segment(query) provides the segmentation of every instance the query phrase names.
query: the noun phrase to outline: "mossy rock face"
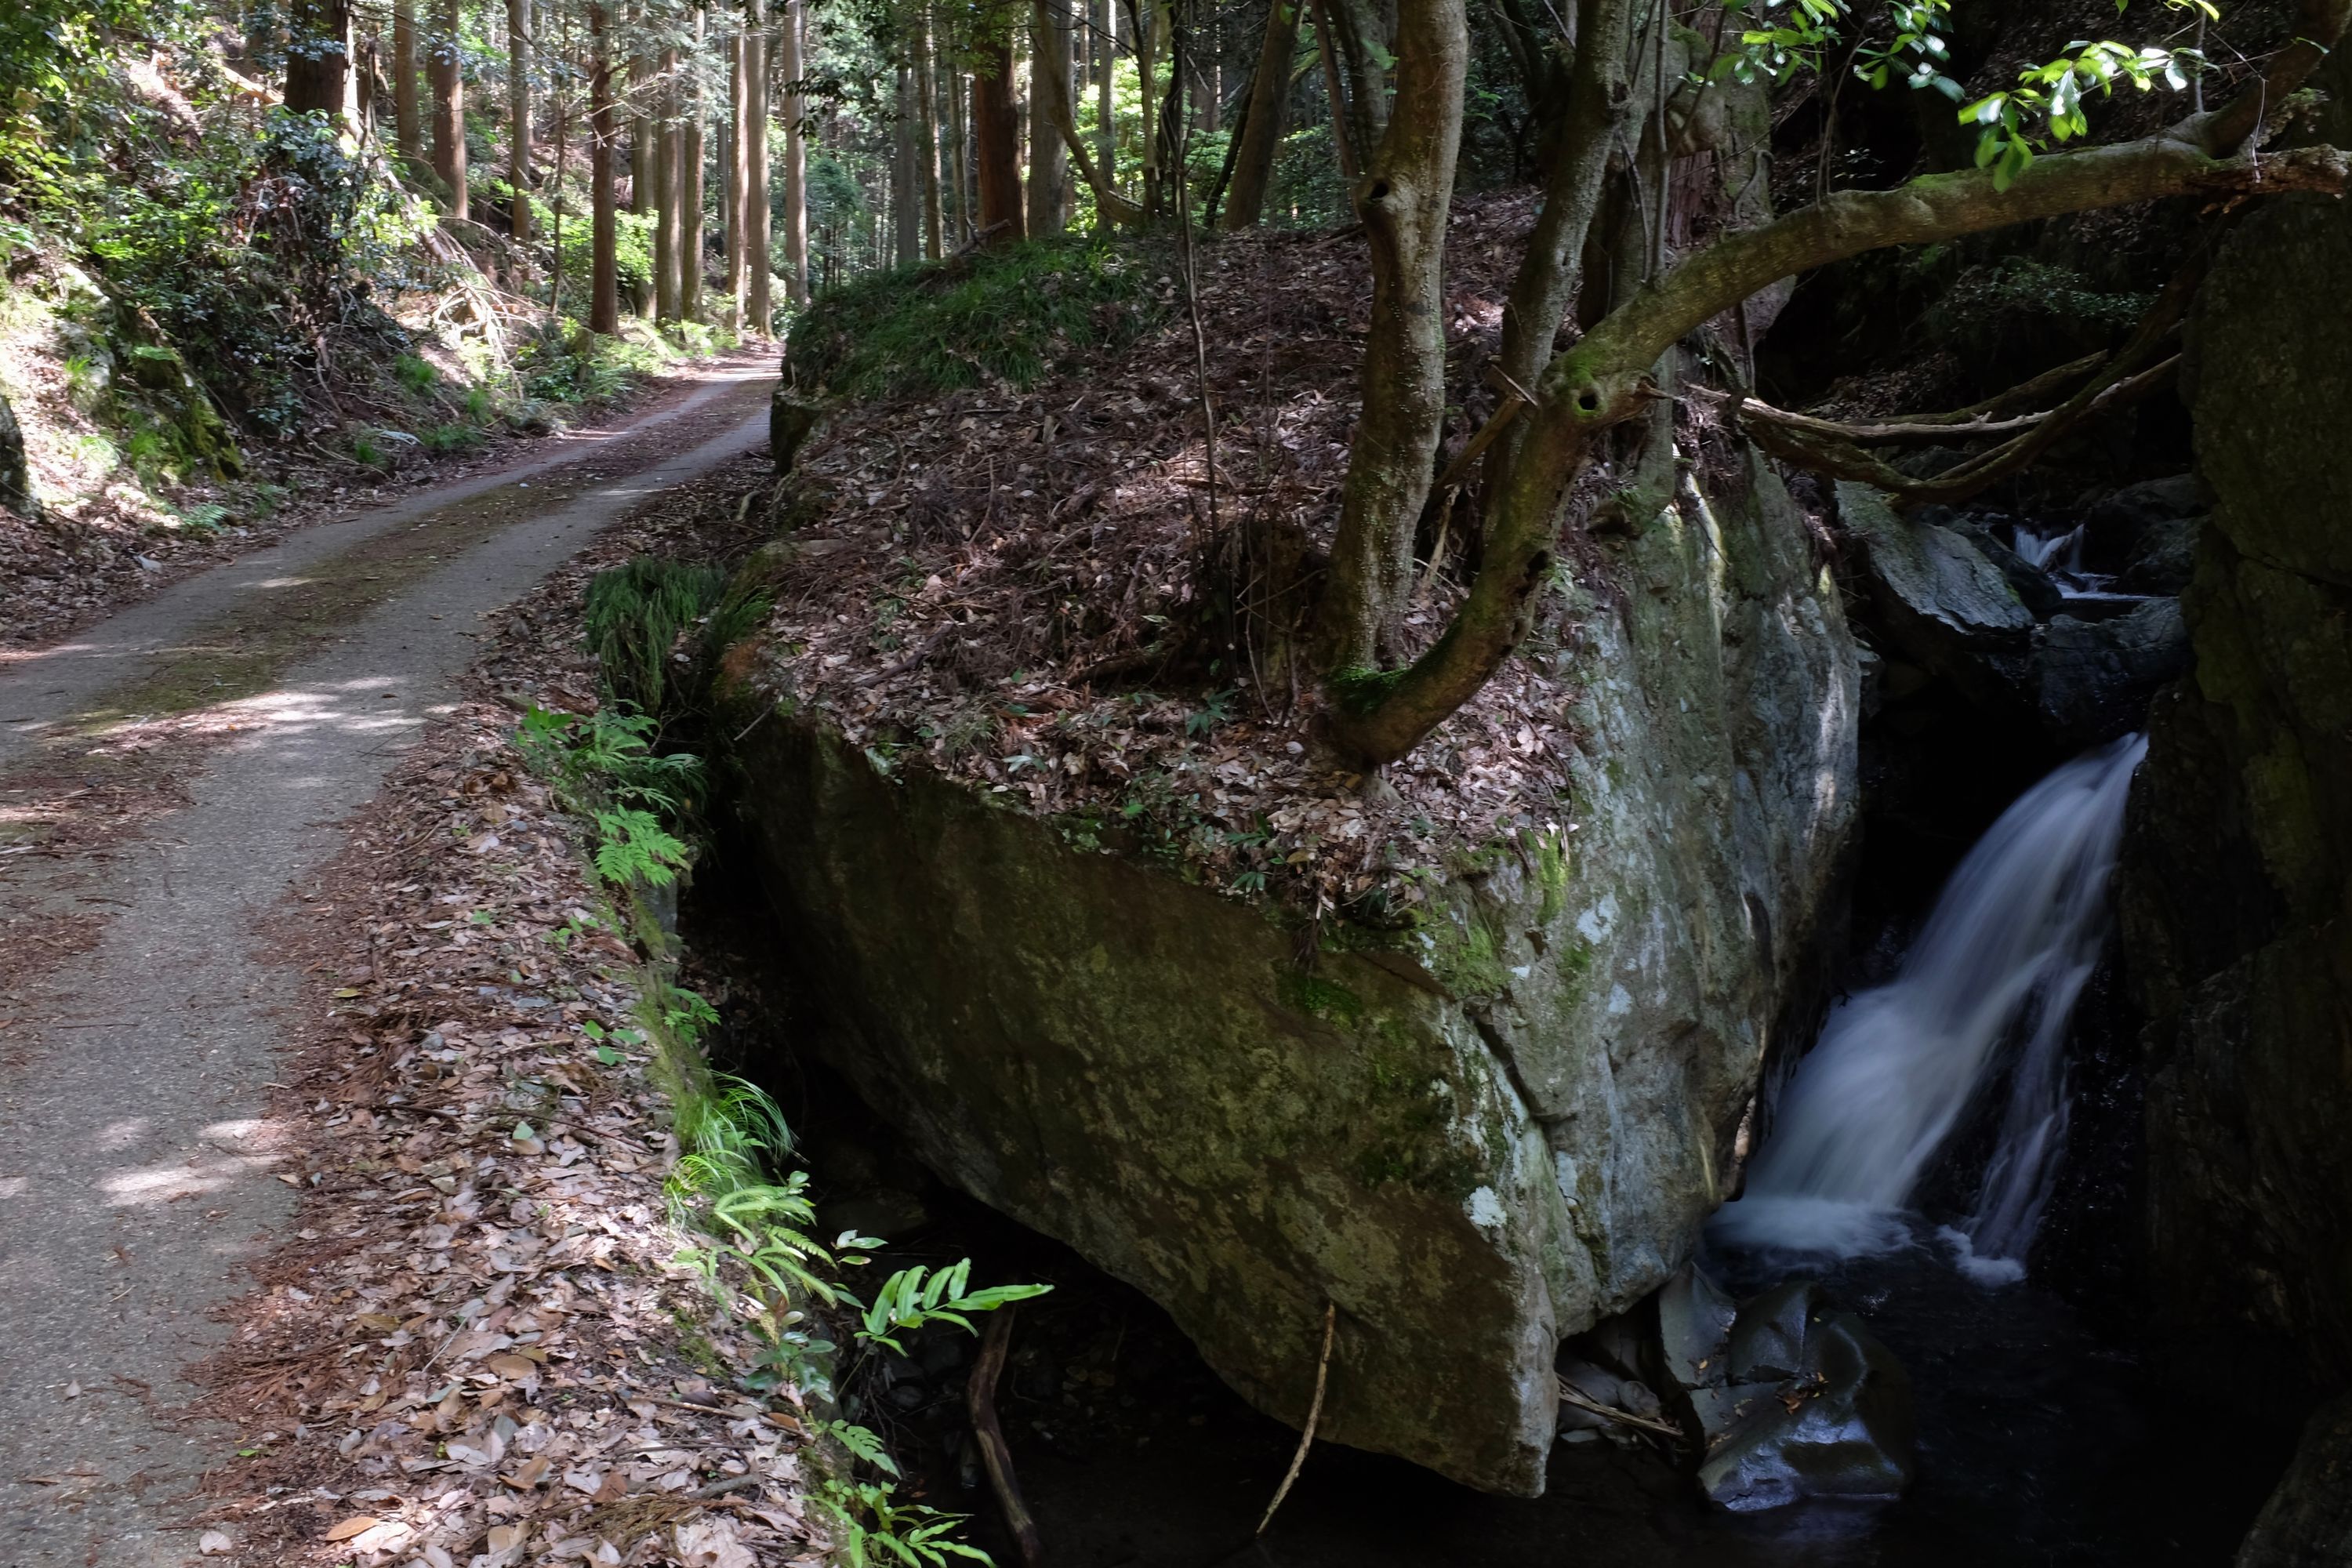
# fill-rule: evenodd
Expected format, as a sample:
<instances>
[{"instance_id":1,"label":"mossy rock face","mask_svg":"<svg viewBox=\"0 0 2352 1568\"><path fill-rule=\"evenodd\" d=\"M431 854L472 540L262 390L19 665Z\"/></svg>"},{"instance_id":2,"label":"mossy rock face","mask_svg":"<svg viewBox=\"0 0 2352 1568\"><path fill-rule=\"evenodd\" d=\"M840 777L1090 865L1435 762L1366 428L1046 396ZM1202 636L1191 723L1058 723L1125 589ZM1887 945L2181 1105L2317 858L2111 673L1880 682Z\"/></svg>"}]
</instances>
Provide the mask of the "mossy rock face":
<instances>
[{"instance_id":1,"label":"mossy rock face","mask_svg":"<svg viewBox=\"0 0 2352 1568\"><path fill-rule=\"evenodd\" d=\"M2341 431L2352 397L2352 316L2314 305L2352 293L2352 213L2332 199L2266 203L2230 235L2202 294L2185 384L2195 413L2199 468L2217 498L2182 604L2196 666L2154 709L2149 757L2137 787L2122 894L2127 967L2148 1020L2147 1184L2154 1275L2170 1327L2202 1354L2227 1355L2232 1384L2325 1394L2352 1387L2352 447ZM2332 60L2320 133L2338 143L2352 129L2352 61ZM2277 1404L2259 1415L2275 1426L2303 1414Z\"/></svg>"},{"instance_id":2,"label":"mossy rock face","mask_svg":"<svg viewBox=\"0 0 2352 1568\"><path fill-rule=\"evenodd\" d=\"M1329 925L1304 966L1297 924L1278 911L1191 886L1144 862L1076 847L1053 825L933 773L889 773L807 710L761 710L743 680L759 658L741 646L721 661L719 733L735 737L722 786L755 837L781 927L778 952L826 1016L817 1045L949 1176L988 1203L1065 1241L1160 1301L1239 1393L1286 1421L1305 1419L1327 1301L1339 1314L1321 1436L1406 1458L1487 1490L1539 1492L1556 1429L1558 1342L1655 1289L1685 1259L1730 1181L1734 1139L1774 1033L1806 996L1814 934L1849 837L1854 799L1855 659L1833 593L1784 493L1759 464L1736 503L1664 513L1607 570L1625 585L1584 606L1582 641L1557 655L1584 684L1574 817L1493 844L1434 894L1422 924L1404 932ZM790 574L783 551L760 569Z\"/></svg>"}]
</instances>

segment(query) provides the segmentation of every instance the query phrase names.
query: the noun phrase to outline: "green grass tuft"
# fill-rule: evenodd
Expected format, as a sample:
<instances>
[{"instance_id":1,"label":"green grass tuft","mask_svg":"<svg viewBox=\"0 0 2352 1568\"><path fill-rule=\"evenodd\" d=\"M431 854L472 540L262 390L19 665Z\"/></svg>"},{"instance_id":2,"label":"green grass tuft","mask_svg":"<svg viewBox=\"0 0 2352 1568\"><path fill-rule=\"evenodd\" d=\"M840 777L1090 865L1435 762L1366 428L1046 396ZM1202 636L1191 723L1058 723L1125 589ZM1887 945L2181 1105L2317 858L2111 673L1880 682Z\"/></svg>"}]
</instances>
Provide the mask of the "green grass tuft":
<instances>
[{"instance_id":1,"label":"green grass tuft","mask_svg":"<svg viewBox=\"0 0 2352 1568\"><path fill-rule=\"evenodd\" d=\"M791 328L788 342L794 374L831 394L874 399L926 395L996 381L1024 388L1089 348L1122 348L1155 323L1165 307L1152 288L1166 269L1135 249L1098 238L1075 237L1035 242L861 279L825 292Z\"/></svg>"}]
</instances>

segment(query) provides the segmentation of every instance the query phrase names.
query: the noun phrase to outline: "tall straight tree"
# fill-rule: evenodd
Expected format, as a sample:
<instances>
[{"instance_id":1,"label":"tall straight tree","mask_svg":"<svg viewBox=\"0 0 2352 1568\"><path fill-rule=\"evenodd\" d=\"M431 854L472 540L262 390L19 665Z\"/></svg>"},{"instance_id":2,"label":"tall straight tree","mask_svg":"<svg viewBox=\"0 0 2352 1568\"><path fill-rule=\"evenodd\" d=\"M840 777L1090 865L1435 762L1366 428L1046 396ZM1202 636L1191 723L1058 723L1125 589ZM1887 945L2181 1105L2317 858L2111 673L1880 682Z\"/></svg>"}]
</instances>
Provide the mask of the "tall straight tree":
<instances>
[{"instance_id":1,"label":"tall straight tree","mask_svg":"<svg viewBox=\"0 0 2352 1568\"><path fill-rule=\"evenodd\" d=\"M286 108L298 113L320 112L341 118L346 110L345 96L350 69L351 16L347 0L295 0L289 12L289 34L283 100Z\"/></svg>"},{"instance_id":2,"label":"tall straight tree","mask_svg":"<svg viewBox=\"0 0 2352 1568\"><path fill-rule=\"evenodd\" d=\"M1028 117L1029 161L1026 209L1027 232L1036 237L1062 231L1068 181L1067 162L1061 136L1053 116L1053 105L1068 98L1070 0L1032 0Z\"/></svg>"},{"instance_id":3,"label":"tall straight tree","mask_svg":"<svg viewBox=\"0 0 2352 1568\"><path fill-rule=\"evenodd\" d=\"M532 142L530 83L532 13L530 0L507 0L509 58L509 178L513 192L511 232L516 242L527 242L532 235L532 219L529 191Z\"/></svg>"},{"instance_id":4,"label":"tall straight tree","mask_svg":"<svg viewBox=\"0 0 2352 1568\"><path fill-rule=\"evenodd\" d=\"M1116 88L1118 69L1117 46L1119 0L1100 0L1099 60L1097 79L1098 163L1099 176L1107 190L1118 190L1117 150Z\"/></svg>"},{"instance_id":5,"label":"tall straight tree","mask_svg":"<svg viewBox=\"0 0 2352 1568\"><path fill-rule=\"evenodd\" d=\"M919 261L922 256L920 184L917 170L916 137L919 121L915 92L915 74L910 66L901 65L897 68L892 142L889 202L892 235L892 265L904 267Z\"/></svg>"},{"instance_id":6,"label":"tall straight tree","mask_svg":"<svg viewBox=\"0 0 2352 1568\"><path fill-rule=\"evenodd\" d=\"M769 188L769 16L765 0L746 0L745 63L745 117L741 131L745 170L742 238L744 278L737 303L739 331L759 340L769 336L773 311L770 255L771 213ZM782 51L786 70L797 73L798 58L787 40Z\"/></svg>"},{"instance_id":7,"label":"tall straight tree","mask_svg":"<svg viewBox=\"0 0 2352 1568\"><path fill-rule=\"evenodd\" d=\"M949 147L949 174L953 192L952 209L954 242L960 246L968 239L974 227L974 207L971 191L968 135L969 114L967 107L966 75L960 66L950 62L947 76L947 137Z\"/></svg>"},{"instance_id":8,"label":"tall straight tree","mask_svg":"<svg viewBox=\"0 0 2352 1568\"><path fill-rule=\"evenodd\" d=\"M730 115L725 191L728 233L726 289L740 327L748 297L746 231L751 177L748 163L751 89L748 75L752 47L746 21L739 9L730 41Z\"/></svg>"},{"instance_id":9,"label":"tall straight tree","mask_svg":"<svg viewBox=\"0 0 2352 1568\"><path fill-rule=\"evenodd\" d=\"M418 55L415 0L394 0L393 17L393 57L392 65L396 149L401 159L411 165L421 164L424 159L418 79Z\"/></svg>"},{"instance_id":10,"label":"tall straight tree","mask_svg":"<svg viewBox=\"0 0 2352 1568\"><path fill-rule=\"evenodd\" d=\"M655 214L654 279L655 320L664 323L679 320L681 204L680 132L677 88L677 50L663 50L657 58L656 84L648 111L649 123L646 140L650 156L650 197Z\"/></svg>"},{"instance_id":11,"label":"tall straight tree","mask_svg":"<svg viewBox=\"0 0 2352 1568\"><path fill-rule=\"evenodd\" d=\"M588 10L592 44L590 77L590 140L591 147L592 253L589 321L591 331L610 336L618 332L617 216L614 198L613 149L619 131L614 95L612 16L607 0L590 0Z\"/></svg>"},{"instance_id":12,"label":"tall straight tree","mask_svg":"<svg viewBox=\"0 0 2352 1568\"><path fill-rule=\"evenodd\" d=\"M433 172L448 189L446 216L463 222L469 216L467 157L464 121L459 0L443 0L436 15L435 34L430 42L430 81L433 102Z\"/></svg>"},{"instance_id":13,"label":"tall straight tree","mask_svg":"<svg viewBox=\"0 0 2352 1568\"><path fill-rule=\"evenodd\" d=\"M694 15L694 67L686 88L681 139L680 315L686 321L699 320L703 281L705 237L705 133L709 110L702 65L708 37L708 13L698 5Z\"/></svg>"},{"instance_id":14,"label":"tall straight tree","mask_svg":"<svg viewBox=\"0 0 2352 1568\"><path fill-rule=\"evenodd\" d=\"M810 297L807 205L806 96L798 89L812 51L811 36L814 25L803 0L787 0L780 26L785 132L784 165L781 194L785 223L785 260L788 298L796 306L805 306ZM760 205L763 224L767 213L766 175L762 172Z\"/></svg>"},{"instance_id":15,"label":"tall straight tree","mask_svg":"<svg viewBox=\"0 0 2352 1568\"><path fill-rule=\"evenodd\" d=\"M941 201L937 94L935 81L933 22L928 0L919 10L915 50L919 121L917 132L918 175L920 183L923 211L924 254L934 260L943 255L943 219Z\"/></svg>"},{"instance_id":16,"label":"tall straight tree","mask_svg":"<svg viewBox=\"0 0 2352 1568\"><path fill-rule=\"evenodd\" d=\"M1267 25L1243 121L1229 188L1219 221L1223 228L1234 232L1258 224L1274 163L1286 128L1293 63L1297 51L1302 0L1269 0Z\"/></svg>"},{"instance_id":17,"label":"tall straight tree","mask_svg":"<svg viewBox=\"0 0 2352 1568\"><path fill-rule=\"evenodd\" d=\"M1020 121L1013 93L1013 58L1008 26L1005 30L978 45L971 89L972 136L978 190L978 228L985 245L994 247L1018 243L1024 237L1023 195L1020 170Z\"/></svg>"}]
</instances>

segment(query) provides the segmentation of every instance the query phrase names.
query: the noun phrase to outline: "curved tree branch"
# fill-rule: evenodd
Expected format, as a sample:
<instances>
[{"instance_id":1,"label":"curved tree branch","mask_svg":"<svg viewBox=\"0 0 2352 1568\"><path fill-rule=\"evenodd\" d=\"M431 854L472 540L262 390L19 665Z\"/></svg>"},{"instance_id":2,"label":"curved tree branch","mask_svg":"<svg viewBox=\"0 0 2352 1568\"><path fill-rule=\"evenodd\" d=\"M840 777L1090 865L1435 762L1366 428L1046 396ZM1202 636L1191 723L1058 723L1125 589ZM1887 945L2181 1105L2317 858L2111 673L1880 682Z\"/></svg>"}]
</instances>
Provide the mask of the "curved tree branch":
<instances>
[{"instance_id":1,"label":"curved tree branch","mask_svg":"<svg viewBox=\"0 0 2352 1568\"><path fill-rule=\"evenodd\" d=\"M1948 238L2037 218L2179 195L2239 196L2295 191L2341 194L2352 171L2344 152L2321 146L2272 155L2218 158L2206 152L2192 122L2138 141L2039 159L2001 191L1988 170L1929 175L1884 192L1841 192L1775 222L1721 239L1643 288L1546 370L1526 436L1490 499L1486 563L1442 640L1408 668L1334 680L1334 740L1370 763L1399 758L1476 692L1522 639L1538 591L1551 569L1559 510L1570 485L1588 464L1599 433L1631 417L1658 393L1650 377L1656 362L1685 334L1781 278L1881 247Z\"/></svg>"}]
</instances>

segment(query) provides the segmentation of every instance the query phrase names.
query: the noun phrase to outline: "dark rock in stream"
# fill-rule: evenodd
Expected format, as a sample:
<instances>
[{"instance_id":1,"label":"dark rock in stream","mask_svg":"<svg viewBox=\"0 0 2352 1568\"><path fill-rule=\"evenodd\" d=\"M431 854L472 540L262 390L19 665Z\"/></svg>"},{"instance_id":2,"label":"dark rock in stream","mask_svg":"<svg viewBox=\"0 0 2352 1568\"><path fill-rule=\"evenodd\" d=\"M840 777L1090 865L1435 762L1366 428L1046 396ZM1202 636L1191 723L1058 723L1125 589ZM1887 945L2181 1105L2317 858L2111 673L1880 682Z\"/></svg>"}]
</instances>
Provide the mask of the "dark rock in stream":
<instances>
[{"instance_id":1,"label":"dark rock in stream","mask_svg":"<svg viewBox=\"0 0 2352 1568\"><path fill-rule=\"evenodd\" d=\"M2082 534L2083 566L2091 573L2116 574L2125 569L2150 535L2208 512L2211 507L2203 485L2194 474L2183 474L2126 486L2092 505L2084 515Z\"/></svg>"},{"instance_id":2,"label":"dark rock in stream","mask_svg":"<svg viewBox=\"0 0 2352 1568\"><path fill-rule=\"evenodd\" d=\"M2042 720L2055 738L2073 747L2089 747L2138 729L2157 691L2187 672L2191 660L2188 635L2178 601L2155 597L2119 616L2094 622L2063 615L2041 629L2035 663L2038 700Z\"/></svg>"}]
</instances>

